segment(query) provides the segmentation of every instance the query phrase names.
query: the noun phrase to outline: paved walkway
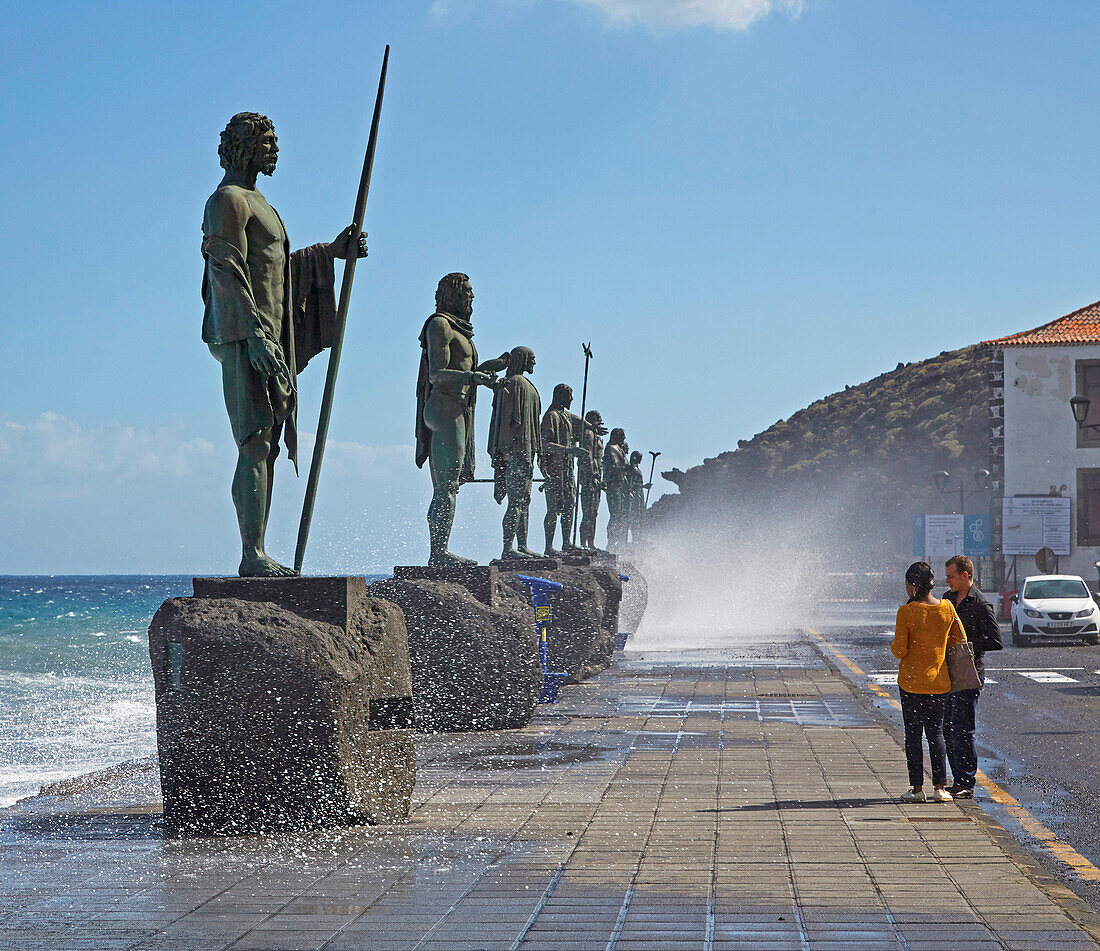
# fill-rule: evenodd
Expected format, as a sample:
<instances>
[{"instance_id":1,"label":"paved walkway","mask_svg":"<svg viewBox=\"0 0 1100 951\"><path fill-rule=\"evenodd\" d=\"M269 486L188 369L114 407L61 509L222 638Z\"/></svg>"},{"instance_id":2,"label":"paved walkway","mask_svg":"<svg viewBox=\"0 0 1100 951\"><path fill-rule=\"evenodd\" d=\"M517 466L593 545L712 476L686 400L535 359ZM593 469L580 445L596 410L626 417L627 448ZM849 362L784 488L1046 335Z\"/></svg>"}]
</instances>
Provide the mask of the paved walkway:
<instances>
[{"instance_id":1,"label":"paved walkway","mask_svg":"<svg viewBox=\"0 0 1100 951\"><path fill-rule=\"evenodd\" d=\"M62 951L251 949L545 951L895 949L1097 949L1056 890L1038 884L1002 850L975 804L903 806L892 797L905 789L904 757L895 740L808 645L779 645L777 655L633 656L593 682L563 690L561 704L545 707L525 731L424 738L413 815L408 824L305 835L177 843L161 840L152 766L88 792L46 798L0 813L0 948Z\"/></svg>"}]
</instances>

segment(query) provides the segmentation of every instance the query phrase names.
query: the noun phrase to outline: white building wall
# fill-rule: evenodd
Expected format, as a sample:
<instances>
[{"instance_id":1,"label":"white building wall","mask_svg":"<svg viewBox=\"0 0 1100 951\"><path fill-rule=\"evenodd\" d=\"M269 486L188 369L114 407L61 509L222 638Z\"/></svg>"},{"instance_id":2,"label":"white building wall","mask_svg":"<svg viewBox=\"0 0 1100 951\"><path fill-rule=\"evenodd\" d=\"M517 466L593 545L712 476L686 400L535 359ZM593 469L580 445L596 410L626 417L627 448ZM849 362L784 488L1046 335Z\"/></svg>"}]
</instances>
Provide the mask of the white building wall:
<instances>
[{"instance_id":1,"label":"white building wall","mask_svg":"<svg viewBox=\"0 0 1100 951\"><path fill-rule=\"evenodd\" d=\"M1096 583L1095 561L1100 560L1100 551L1094 547L1080 549L1077 545L1077 468L1100 468L1100 448L1077 448L1077 434L1069 403L1076 391L1076 360L1100 359L1100 345L1082 346L1004 347L1004 496L1048 494L1051 486L1067 486L1063 494L1073 500L1072 511L1071 554L1059 558L1059 571L1081 575L1093 588ZM1032 559L1018 556L1019 578L1038 572Z\"/></svg>"}]
</instances>

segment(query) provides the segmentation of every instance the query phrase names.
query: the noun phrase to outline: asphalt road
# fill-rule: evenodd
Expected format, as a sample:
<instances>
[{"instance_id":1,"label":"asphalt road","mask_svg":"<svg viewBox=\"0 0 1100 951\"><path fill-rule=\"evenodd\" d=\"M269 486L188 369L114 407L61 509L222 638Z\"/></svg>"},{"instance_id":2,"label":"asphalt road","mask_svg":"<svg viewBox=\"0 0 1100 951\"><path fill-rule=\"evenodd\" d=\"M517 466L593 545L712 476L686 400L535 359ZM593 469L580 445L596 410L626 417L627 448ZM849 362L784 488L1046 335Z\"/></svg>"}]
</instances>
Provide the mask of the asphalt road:
<instances>
[{"instance_id":1,"label":"asphalt road","mask_svg":"<svg viewBox=\"0 0 1100 951\"><path fill-rule=\"evenodd\" d=\"M1100 868L1100 646L1084 646L1066 641L1044 643L1028 648L1011 647L1007 625L1003 625L1005 650L985 655L987 682L978 704L978 743L981 768L989 778L1013 795L1032 815L1091 862ZM863 618L854 617L839 626L818 627L825 639L897 699L897 662L889 652L894 617L887 611L876 611ZM1100 885L1080 883L1067 867L1010 822L1004 823L1053 875L1100 910ZM900 712L880 699L876 705L900 725ZM981 788L976 796L990 812L998 812ZM843 671L865 691L867 680Z\"/></svg>"}]
</instances>

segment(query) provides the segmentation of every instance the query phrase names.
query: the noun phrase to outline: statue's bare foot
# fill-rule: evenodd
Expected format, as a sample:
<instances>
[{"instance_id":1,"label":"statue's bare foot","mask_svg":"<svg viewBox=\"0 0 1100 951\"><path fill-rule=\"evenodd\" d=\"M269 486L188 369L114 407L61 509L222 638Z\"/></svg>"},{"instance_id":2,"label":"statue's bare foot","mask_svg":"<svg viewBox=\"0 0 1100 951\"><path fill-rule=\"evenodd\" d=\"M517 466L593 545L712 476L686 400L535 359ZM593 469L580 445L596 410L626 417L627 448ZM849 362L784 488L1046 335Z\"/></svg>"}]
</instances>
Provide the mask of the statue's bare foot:
<instances>
[{"instance_id":1,"label":"statue's bare foot","mask_svg":"<svg viewBox=\"0 0 1100 951\"><path fill-rule=\"evenodd\" d=\"M567 543L568 544L564 544L562 549L563 553L579 553L584 550L582 547Z\"/></svg>"},{"instance_id":2,"label":"statue's bare foot","mask_svg":"<svg viewBox=\"0 0 1100 951\"><path fill-rule=\"evenodd\" d=\"M448 550L437 554L433 553L429 559L429 566L448 567L455 567L474 566L478 564L474 559L468 559L454 554Z\"/></svg>"},{"instance_id":3,"label":"statue's bare foot","mask_svg":"<svg viewBox=\"0 0 1100 951\"><path fill-rule=\"evenodd\" d=\"M551 546L548 546L545 551L545 557L560 557L562 554L562 552L556 549Z\"/></svg>"},{"instance_id":4,"label":"statue's bare foot","mask_svg":"<svg viewBox=\"0 0 1100 951\"><path fill-rule=\"evenodd\" d=\"M505 560L516 559L524 557L520 551L513 547L508 547L503 549L501 557L501 560Z\"/></svg>"},{"instance_id":5,"label":"statue's bare foot","mask_svg":"<svg viewBox=\"0 0 1100 951\"><path fill-rule=\"evenodd\" d=\"M242 559L238 571L240 577L293 577L298 575L293 568L282 565L265 554L246 554Z\"/></svg>"},{"instance_id":6,"label":"statue's bare foot","mask_svg":"<svg viewBox=\"0 0 1100 951\"><path fill-rule=\"evenodd\" d=\"M538 553L525 545L519 545L517 548L517 552L523 557L531 558L532 557L541 557Z\"/></svg>"}]
</instances>

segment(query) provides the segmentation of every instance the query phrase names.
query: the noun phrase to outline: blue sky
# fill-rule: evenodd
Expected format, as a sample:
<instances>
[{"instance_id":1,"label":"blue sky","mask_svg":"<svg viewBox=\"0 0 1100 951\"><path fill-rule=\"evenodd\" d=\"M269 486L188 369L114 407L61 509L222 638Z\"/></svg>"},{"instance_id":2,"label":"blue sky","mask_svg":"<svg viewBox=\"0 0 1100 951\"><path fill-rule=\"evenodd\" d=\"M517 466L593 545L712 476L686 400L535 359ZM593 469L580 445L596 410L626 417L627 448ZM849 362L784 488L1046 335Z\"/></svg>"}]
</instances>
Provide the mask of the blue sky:
<instances>
[{"instance_id":1,"label":"blue sky","mask_svg":"<svg viewBox=\"0 0 1100 951\"><path fill-rule=\"evenodd\" d=\"M1077 0L908 4L883 0L427 0L301 4L275 0L262 3L5 3L0 49L0 260L7 278L0 304L5 360L0 411L0 572L232 572L239 547L228 487L234 455L215 363L200 340L200 212L218 179L217 136L232 113L252 109L272 116L280 139L279 169L260 186L284 218L295 247L331 238L350 217L383 46L392 44L390 75L367 221L371 256L358 270L307 571L353 573L424 560L430 477L413 466L411 446L418 335L440 274L463 269L473 278L478 347L488 356L524 343L538 353L535 381L547 401L555 382L581 383L581 341L594 344L590 402L640 450L662 450L661 467L695 465L820 397L910 360L1042 323L1100 297L1095 242L1099 6ZM498 548L500 511L483 485L463 489L453 548L486 559ZM284 461L278 470L269 551L290 558L304 484ZM324 359L303 373L301 429L314 430ZM476 440L483 449L490 405L483 401Z\"/></svg>"}]
</instances>

